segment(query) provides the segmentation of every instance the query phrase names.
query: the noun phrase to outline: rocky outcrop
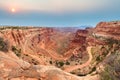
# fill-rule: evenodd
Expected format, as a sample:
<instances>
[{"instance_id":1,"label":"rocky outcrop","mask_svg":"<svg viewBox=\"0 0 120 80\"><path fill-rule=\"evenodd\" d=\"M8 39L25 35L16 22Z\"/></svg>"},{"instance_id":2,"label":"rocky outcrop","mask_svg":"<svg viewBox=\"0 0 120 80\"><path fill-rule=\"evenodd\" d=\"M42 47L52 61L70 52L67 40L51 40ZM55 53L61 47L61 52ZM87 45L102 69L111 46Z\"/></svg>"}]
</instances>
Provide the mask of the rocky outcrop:
<instances>
[{"instance_id":1,"label":"rocky outcrop","mask_svg":"<svg viewBox=\"0 0 120 80\"><path fill-rule=\"evenodd\" d=\"M87 37L86 41L89 46L101 45L105 45L107 43L105 41L97 39L93 37L89 37L91 36Z\"/></svg>"},{"instance_id":2,"label":"rocky outcrop","mask_svg":"<svg viewBox=\"0 0 120 80\"><path fill-rule=\"evenodd\" d=\"M0 37L5 38L3 39L8 40L11 45L22 47L27 37L29 37L30 33L31 34L37 33L41 35L41 34L45 36L50 35L53 31L53 29L51 28L29 28L27 29L7 29L1 30Z\"/></svg>"},{"instance_id":3,"label":"rocky outcrop","mask_svg":"<svg viewBox=\"0 0 120 80\"><path fill-rule=\"evenodd\" d=\"M98 23L95 29L94 33L99 36L103 36L113 38L119 40L120 40L120 21L114 21L112 22L102 22Z\"/></svg>"},{"instance_id":4,"label":"rocky outcrop","mask_svg":"<svg viewBox=\"0 0 120 80\"><path fill-rule=\"evenodd\" d=\"M0 52L0 80L97 80L99 76L98 75L92 76L89 75L84 77L79 77L63 71L57 68L52 66L38 65L31 65L28 63L15 57L14 54L9 52L6 54L2 52ZM11 54L11 56L10 56L7 54Z\"/></svg>"},{"instance_id":5,"label":"rocky outcrop","mask_svg":"<svg viewBox=\"0 0 120 80\"><path fill-rule=\"evenodd\" d=\"M68 60L67 69L65 70L69 70L69 66L71 66L71 65L70 61L71 62L74 63L76 62L74 60L76 60L76 61L85 59L85 61L87 61L89 57L87 57L88 54L86 48L89 46L103 45L102 46L106 45L106 42L103 40L105 39L100 37L111 38L118 40L120 40L120 22L116 21L118 22L100 22L94 29L92 28L88 28L84 30L78 29L76 32L76 28L73 32L72 29L72 27L69 31L67 27L64 31L63 29L65 28L59 28L61 29L55 28L38 28L18 29L5 29L0 31L0 36L9 42L10 46L15 46L14 48L20 47L21 52L22 56L21 57L17 57L18 55L16 56L16 52L19 52L19 49L18 51L14 51L15 49L12 52L11 49L6 52L0 52L0 80L23 80L21 79L30 80L98 80L99 78L99 76L97 75L93 76L90 74L88 74L82 77L79 77L72 74L66 72L62 70L60 70L66 67L63 67L61 69L57 68L52 66L55 61L64 61L64 62ZM79 66L82 64L84 65L85 62L81 63L81 64L78 62L80 64L75 64L71 64L75 66L78 66L78 68L74 67L76 68L74 69L79 69ZM33 62L37 61L39 63L37 64L31 64L32 60ZM88 67L91 63L89 62L86 67L90 70ZM31 61L29 63L29 60L24 60L26 59L30 59L31 57ZM71 61L73 57L74 58L77 58L75 59L73 59L73 62ZM72 70L72 68L73 66L72 65L71 70ZM65 63L63 64L66 66ZM91 53L91 51L88 52ZM15 52L15 55L14 53L12 53ZM91 59L90 62L92 59L91 57ZM79 57L80 55L80 59Z\"/></svg>"},{"instance_id":6,"label":"rocky outcrop","mask_svg":"<svg viewBox=\"0 0 120 80\"><path fill-rule=\"evenodd\" d=\"M88 35L88 31L86 30L80 30L80 29L76 31L75 36L72 41L72 43L76 45L77 44L78 45L82 45L80 44L86 43L86 39Z\"/></svg>"}]
</instances>

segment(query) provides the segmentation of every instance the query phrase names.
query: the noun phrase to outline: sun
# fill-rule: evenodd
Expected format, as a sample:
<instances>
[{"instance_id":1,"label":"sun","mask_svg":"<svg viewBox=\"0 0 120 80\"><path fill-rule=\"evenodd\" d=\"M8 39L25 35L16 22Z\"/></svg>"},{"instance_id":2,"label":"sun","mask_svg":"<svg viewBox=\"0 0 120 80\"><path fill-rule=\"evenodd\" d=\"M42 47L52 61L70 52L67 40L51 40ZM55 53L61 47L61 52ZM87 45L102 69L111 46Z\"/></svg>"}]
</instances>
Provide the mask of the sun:
<instances>
[{"instance_id":1,"label":"sun","mask_svg":"<svg viewBox=\"0 0 120 80\"><path fill-rule=\"evenodd\" d=\"M16 12L16 10L17 9L13 8L12 7L11 12L15 13L13 12Z\"/></svg>"}]
</instances>

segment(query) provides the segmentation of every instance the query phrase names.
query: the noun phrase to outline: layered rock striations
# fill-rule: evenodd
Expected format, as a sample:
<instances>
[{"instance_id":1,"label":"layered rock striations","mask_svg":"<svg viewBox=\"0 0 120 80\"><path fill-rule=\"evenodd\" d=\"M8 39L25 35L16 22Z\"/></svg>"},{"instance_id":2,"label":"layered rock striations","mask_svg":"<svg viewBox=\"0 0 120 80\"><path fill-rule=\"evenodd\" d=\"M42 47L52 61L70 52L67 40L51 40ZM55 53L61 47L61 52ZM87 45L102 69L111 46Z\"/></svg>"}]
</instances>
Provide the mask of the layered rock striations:
<instances>
[{"instance_id":1,"label":"layered rock striations","mask_svg":"<svg viewBox=\"0 0 120 80\"><path fill-rule=\"evenodd\" d=\"M0 31L0 80L100 80L100 78L99 71L97 71L98 67L104 60L103 61L100 59L105 59L106 57L105 56L110 54L114 52L116 47L117 47L118 50L119 46L116 45L119 43L120 37L120 23L119 21L115 21L113 22L101 22L94 28L88 28L83 30L81 29L77 29L75 28L72 32L72 28L63 30L65 28L34 28L18 29L20 28L14 29L8 28L1 30ZM110 44L110 48L107 40L114 41L116 44ZM67 73L70 72L72 73ZM77 75L72 75L75 74ZM75 76L78 75L80 76Z\"/></svg>"},{"instance_id":2,"label":"layered rock striations","mask_svg":"<svg viewBox=\"0 0 120 80\"><path fill-rule=\"evenodd\" d=\"M119 38L120 34L120 21L114 21L112 22L102 22L98 23L96 27L94 33L95 31L96 35L109 37L112 38L119 40L120 40L120 36Z\"/></svg>"}]
</instances>

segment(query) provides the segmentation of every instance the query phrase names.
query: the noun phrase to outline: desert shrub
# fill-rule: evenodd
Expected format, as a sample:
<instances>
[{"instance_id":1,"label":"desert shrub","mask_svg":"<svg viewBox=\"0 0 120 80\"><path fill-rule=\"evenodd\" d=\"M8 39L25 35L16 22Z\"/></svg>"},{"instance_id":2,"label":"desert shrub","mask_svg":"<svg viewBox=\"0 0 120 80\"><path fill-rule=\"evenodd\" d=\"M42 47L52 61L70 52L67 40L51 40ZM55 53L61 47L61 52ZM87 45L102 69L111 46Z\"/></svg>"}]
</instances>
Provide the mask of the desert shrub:
<instances>
[{"instance_id":1,"label":"desert shrub","mask_svg":"<svg viewBox=\"0 0 120 80\"><path fill-rule=\"evenodd\" d=\"M19 58L21 55L21 49L18 49L14 46L12 46L12 50Z\"/></svg>"},{"instance_id":2,"label":"desert shrub","mask_svg":"<svg viewBox=\"0 0 120 80\"><path fill-rule=\"evenodd\" d=\"M104 71L100 74L101 76L101 80L120 80L120 52L118 49L115 53L110 55L105 62L106 62L106 66Z\"/></svg>"},{"instance_id":3,"label":"desert shrub","mask_svg":"<svg viewBox=\"0 0 120 80\"><path fill-rule=\"evenodd\" d=\"M66 65L70 65L70 61L69 63L67 60Z\"/></svg>"},{"instance_id":4,"label":"desert shrub","mask_svg":"<svg viewBox=\"0 0 120 80\"><path fill-rule=\"evenodd\" d=\"M24 29L22 30L27 29L30 27L27 27L23 26L25 27L19 26L2 26L4 27L0 27L0 30L11 29Z\"/></svg>"},{"instance_id":5,"label":"desert shrub","mask_svg":"<svg viewBox=\"0 0 120 80\"><path fill-rule=\"evenodd\" d=\"M64 62L60 61L61 62L56 62L56 66L61 67L64 65Z\"/></svg>"},{"instance_id":6,"label":"desert shrub","mask_svg":"<svg viewBox=\"0 0 120 80\"><path fill-rule=\"evenodd\" d=\"M118 40L117 40L110 38L111 39L106 39L106 41L111 49L113 46L113 44L117 44L120 45L120 41Z\"/></svg>"},{"instance_id":7,"label":"desert shrub","mask_svg":"<svg viewBox=\"0 0 120 80\"><path fill-rule=\"evenodd\" d=\"M104 71L100 73L101 77L101 80L120 80L120 46L119 48L120 44L120 41L118 40L111 39L107 39L108 44L109 48L110 52L111 50L111 55L105 59L106 66L105 67Z\"/></svg>"},{"instance_id":8,"label":"desert shrub","mask_svg":"<svg viewBox=\"0 0 120 80\"><path fill-rule=\"evenodd\" d=\"M90 73L94 72L95 70L96 72L96 67L93 67Z\"/></svg>"},{"instance_id":9,"label":"desert shrub","mask_svg":"<svg viewBox=\"0 0 120 80\"><path fill-rule=\"evenodd\" d=\"M4 41L4 39L0 37L0 51L7 52L8 52L9 46L7 41Z\"/></svg>"},{"instance_id":10,"label":"desert shrub","mask_svg":"<svg viewBox=\"0 0 120 80\"><path fill-rule=\"evenodd\" d=\"M97 56L96 61L99 61L97 62L101 61L101 60L100 56Z\"/></svg>"},{"instance_id":11,"label":"desert shrub","mask_svg":"<svg viewBox=\"0 0 120 80\"><path fill-rule=\"evenodd\" d=\"M50 64L52 64L52 61L49 61Z\"/></svg>"},{"instance_id":12,"label":"desert shrub","mask_svg":"<svg viewBox=\"0 0 120 80\"><path fill-rule=\"evenodd\" d=\"M65 64L63 62L59 62L60 67L61 67Z\"/></svg>"},{"instance_id":13,"label":"desert shrub","mask_svg":"<svg viewBox=\"0 0 120 80\"><path fill-rule=\"evenodd\" d=\"M101 80L113 80L108 69L109 68L105 68L105 72L104 70L101 74Z\"/></svg>"}]
</instances>

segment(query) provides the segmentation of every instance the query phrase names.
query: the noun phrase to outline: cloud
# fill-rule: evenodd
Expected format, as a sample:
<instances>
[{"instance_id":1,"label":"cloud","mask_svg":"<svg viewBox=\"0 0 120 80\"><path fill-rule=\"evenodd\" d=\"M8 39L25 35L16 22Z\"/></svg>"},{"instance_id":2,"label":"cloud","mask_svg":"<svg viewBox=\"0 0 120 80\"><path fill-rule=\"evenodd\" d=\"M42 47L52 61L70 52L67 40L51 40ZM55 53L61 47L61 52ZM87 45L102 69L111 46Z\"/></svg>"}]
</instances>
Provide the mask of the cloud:
<instances>
[{"instance_id":1,"label":"cloud","mask_svg":"<svg viewBox=\"0 0 120 80\"><path fill-rule=\"evenodd\" d=\"M83 12L92 11L101 10L107 8L109 8L114 1L119 1L117 0L111 0L111 3L110 0L1 0L1 2L0 2L5 8L10 7L16 7L23 10L27 10L45 12L55 13L70 12Z\"/></svg>"}]
</instances>

